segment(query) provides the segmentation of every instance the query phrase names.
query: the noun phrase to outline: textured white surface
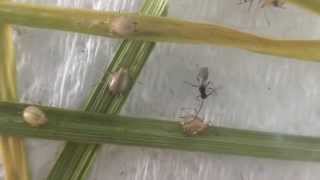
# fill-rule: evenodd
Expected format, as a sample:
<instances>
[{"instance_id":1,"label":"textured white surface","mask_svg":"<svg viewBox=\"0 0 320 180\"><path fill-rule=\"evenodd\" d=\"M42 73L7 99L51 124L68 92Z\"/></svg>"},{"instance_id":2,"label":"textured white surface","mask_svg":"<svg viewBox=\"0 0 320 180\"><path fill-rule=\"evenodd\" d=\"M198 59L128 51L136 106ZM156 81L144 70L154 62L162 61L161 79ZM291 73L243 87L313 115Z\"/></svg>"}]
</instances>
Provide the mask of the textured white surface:
<instances>
[{"instance_id":1,"label":"textured white surface","mask_svg":"<svg viewBox=\"0 0 320 180\"><path fill-rule=\"evenodd\" d=\"M219 89L217 95L208 99L201 114L214 125L286 133L320 136L320 104L318 78L320 74L320 64L302 62L269 56L250 53L246 51L210 46L161 43L156 46L139 79L142 83L134 87L122 112L128 115L175 119L181 112L181 107L193 107L196 103L195 98L197 91L184 83L183 80L194 81L199 66L208 66L210 71L210 78ZM104 66L110 62L120 41L97 37L72 33L16 27L16 44L17 50L19 90L21 97L21 101L68 108L80 108L86 100L89 93L102 74ZM147 180L188 179L218 179L227 180L240 179L242 173L245 180L254 179L295 180L306 179L315 180L319 177L320 163L269 160L245 157L183 152L178 151L110 145L104 145L100 152L89 180L128 179ZM170 0L169 16L196 21L216 23L263 35L283 38L318 39L320 35L320 20L318 16L303 11L293 6L286 6L286 9L262 9L253 8L249 13L246 5L238 5L238 0ZM28 139L29 158L32 165L33 179L40 180L45 178L63 146L63 142ZM18 0L22 2L57 5L68 7L79 7L103 10L124 10L136 11L141 4L142 0ZM272 23L268 26L264 13Z\"/></svg>"}]
</instances>

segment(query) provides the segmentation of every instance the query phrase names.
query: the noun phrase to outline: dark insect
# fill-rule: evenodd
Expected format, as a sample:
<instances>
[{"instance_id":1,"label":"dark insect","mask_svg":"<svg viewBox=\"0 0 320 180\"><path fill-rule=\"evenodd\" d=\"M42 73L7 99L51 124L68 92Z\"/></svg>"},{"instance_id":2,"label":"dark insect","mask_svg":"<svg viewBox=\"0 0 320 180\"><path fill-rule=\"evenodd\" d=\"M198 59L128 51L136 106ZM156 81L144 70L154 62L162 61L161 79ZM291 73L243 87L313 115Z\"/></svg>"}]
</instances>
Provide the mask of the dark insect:
<instances>
[{"instance_id":1,"label":"dark insect","mask_svg":"<svg viewBox=\"0 0 320 180\"><path fill-rule=\"evenodd\" d=\"M208 81L208 76L209 74L208 67L202 67L199 72L196 79L197 79L198 84L193 84L189 82L185 81L185 83L191 85L193 87L199 88L198 89L199 93L201 94L196 97L199 98L199 97L203 100L204 100L208 97L213 94L216 94L216 88L213 88L209 86L213 83L210 81Z\"/></svg>"},{"instance_id":2,"label":"dark insect","mask_svg":"<svg viewBox=\"0 0 320 180\"><path fill-rule=\"evenodd\" d=\"M216 92L217 88L215 88L211 87L212 83L211 81L208 81L209 72L208 67L201 67L198 74L196 78L198 84L193 84L189 82L185 81L185 83L197 88L198 88L198 92L201 93L196 98L200 100L200 104L198 109L194 109L195 113L194 116L196 117L200 112L203 106L204 102L204 100L208 98L209 96L213 94L215 95L217 94Z\"/></svg>"}]
</instances>

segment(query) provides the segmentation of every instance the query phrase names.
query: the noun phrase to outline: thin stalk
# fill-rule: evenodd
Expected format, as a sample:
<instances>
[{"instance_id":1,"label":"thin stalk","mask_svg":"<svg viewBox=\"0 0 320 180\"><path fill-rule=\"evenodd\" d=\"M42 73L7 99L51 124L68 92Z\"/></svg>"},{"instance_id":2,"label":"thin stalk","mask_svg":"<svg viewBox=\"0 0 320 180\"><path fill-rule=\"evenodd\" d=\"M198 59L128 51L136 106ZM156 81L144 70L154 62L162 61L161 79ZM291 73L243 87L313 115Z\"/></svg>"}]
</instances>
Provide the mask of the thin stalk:
<instances>
[{"instance_id":1,"label":"thin stalk","mask_svg":"<svg viewBox=\"0 0 320 180\"><path fill-rule=\"evenodd\" d=\"M113 115L105 115L98 113L93 113L60 109L47 107L39 107L46 115L49 120L47 124L42 127L34 128L25 123L21 115L21 113L27 105L14 103L0 102L0 133L5 134L68 141L84 143L93 143L97 144L110 143L126 145L155 147L182 150L241 155L289 160L320 161L320 138L316 137L297 136L263 132L217 127L210 127L208 133L202 136L192 137L185 136L179 123L174 121L140 118L135 118Z\"/></svg>"},{"instance_id":2,"label":"thin stalk","mask_svg":"<svg viewBox=\"0 0 320 180\"><path fill-rule=\"evenodd\" d=\"M25 4L0 2L0 16L4 21L16 24L38 28L43 28L77 32L109 37L116 38L120 38L149 41L159 41L181 43L202 43L243 49L259 53L291 58L301 59L307 61L320 61L320 41L316 40L282 40L270 39L239 31L229 28L217 25L211 24L196 23L169 18L145 16L137 14L123 14L116 12L101 12L90 10L65 8ZM111 22L119 16L130 16L137 24L135 31L126 35L119 36L111 31Z\"/></svg>"},{"instance_id":3,"label":"thin stalk","mask_svg":"<svg viewBox=\"0 0 320 180\"><path fill-rule=\"evenodd\" d=\"M151 52L155 44L150 42L134 41L125 40L121 45L108 68L106 69L103 77L92 94L85 107L85 111L94 112L116 114L120 112L121 107L125 101L129 93L143 66ZM54 167L51 171L47 179L54 180L58 179L61 180L74 180L87 179L87 175L94 160L96 155L96 151L99 146L94 144L67 143L64 149ZM116 97L109 93L108 86L111 76L110 72L114 72L123 67L128 67L131 82L126 92L121 95ZM158 16L166 12L166 8L167 0L146 0L140 12L143 14Z\"/></svg>"},{"instance_id":4,"label":"thin stalk","mask_svg":"<svg viewBox=\"0 0 320 180\"><path fill-rule=\"evenodd\" d=\"M16 64L14 56L14 47L11 26L3 22L0 22L0 100L5 101L17 101L16 84ZM5 175L5 180L28 180L29 178L28 170L27 165L25 148L23 139L17 137L9 136L0 136L1 151L4 165Z\"/></svg>"}]
</instances>

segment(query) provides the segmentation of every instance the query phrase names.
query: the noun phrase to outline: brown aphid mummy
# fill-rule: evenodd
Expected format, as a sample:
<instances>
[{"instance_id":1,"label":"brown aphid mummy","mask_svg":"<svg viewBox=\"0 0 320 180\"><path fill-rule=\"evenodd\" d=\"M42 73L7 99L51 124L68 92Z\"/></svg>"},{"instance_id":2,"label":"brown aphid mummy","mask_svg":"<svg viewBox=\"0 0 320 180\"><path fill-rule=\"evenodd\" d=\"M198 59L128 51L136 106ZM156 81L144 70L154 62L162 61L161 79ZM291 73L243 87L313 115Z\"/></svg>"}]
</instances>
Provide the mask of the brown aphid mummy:
<instances>
[{"instance_id":1,"label":"brown aphid mummy","mask_svg":"<svg viewBox=\"0 0 320 180\"><path fill-rule=\"evenodd\" d=\"M123 68L123 67L117 71L113 73L112 73L110 82L109 83L109 90L111 94L115 96L118 95L122 94L127 88L129 83L129 72L127 68Z\"/></svg>"},{"instance_id":2,"label":"brown aphid mummy","mask_svg":"<svg viewBox=\"0 0 320 180\"><path fill-rule=\"evenodd\" d=\"M47 123L48 121L48 120L44 112L37 107L35 106L29 106L25 108L23 112L23 118L26 123L32 127L39 127Z\"/></svg>"},{"instance_id":3,"label":"brown aphid mummy","mask_svg":"<svg viewBox=\"0 0 320 180\"><path fill-rule=\"evenodd\" d=\"M273 6L271 7L276 7L283 8L287 0L263 0L261 4L261 8L268 7Z\"/></svg>"},{"instance_id":4,"label":"brown aphid mummy","mask_svg":"<svg viewBox=\"0 0 320 180\"><path fill-rule=\"evenodd\" d=\"M204 122L204 120L197 116L191 115L186 116L181 117L186 121L181 122L181 125L185 134L188 136L192 136L201 135L207 133L207 131L209 127L208 123Z\"/></svg>"},{"instance_id":5,"label":"brown aphid mummy","mask_svg":"<svg viewBox=\"0 0 320 180\"><path fill-rule=\"evenodd\" d=\"M135 21L132 17L124 16L118 16L120 17L115 17L111 22L111 32L121 36L127 36L136 31L136 27L137 23Z\"/></svg>"}]
</instances>

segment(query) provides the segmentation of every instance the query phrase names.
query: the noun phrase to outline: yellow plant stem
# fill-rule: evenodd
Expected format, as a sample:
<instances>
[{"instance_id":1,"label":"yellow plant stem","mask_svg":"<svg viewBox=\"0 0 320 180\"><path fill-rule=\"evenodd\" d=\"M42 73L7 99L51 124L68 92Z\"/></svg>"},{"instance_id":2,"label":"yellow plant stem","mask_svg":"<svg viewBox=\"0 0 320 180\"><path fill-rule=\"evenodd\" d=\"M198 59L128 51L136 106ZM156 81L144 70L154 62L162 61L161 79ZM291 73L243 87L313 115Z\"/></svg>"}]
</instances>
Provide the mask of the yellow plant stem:
<instances>
[{"instance_id":1,"label":"yellow plant stem","mask_svg":"<svg viewBox=\"0 0 320 180\"><path fill-rule=\"evenodd\" d=\"M13 42L12 31L10 25L0 22L0 99L8 101L17 101L16 84L16 65L14 57L14 47ZM28 180L28 172L26 160L26 156L24 144L23 140L17 137L7 136L1 136L0 140L2 151L2 157L4 165L5 173L5 180Z\"/></svg>"},{"instance_id":2,"label":"yellow plant stem","mask_svg":"<svg viewBox=\"0 0 320 180\"><path fill-rule=\"evenodd\" d=\"M134 40L155 41L182 43L210 44L243 49L258 53L298 59L308 61L320 61L320 40L280 40L258 36L248 33L238 31L234 29L212 24L197 23L193 22L179 20L171 18L146 16L134 13L105 12L90 10L65 8L35 5L7 2L0 2L0 18L9 23L39 28L43 28L77 32L109 37L116 38L121 38ZM136 25L134 31L120 35L112 31L112 23L120 16L125 16L130 17L130 21L134 21Z\"/></svg>"},{"instance_id":3,"label":"yellow plant stem","mask_svg":"<svg viewBox=\"0 0 320 180\"><path fill-rule=\"evenodd\" d=\"M320 14L320 0L288 0L288 2L289 2L303 8L311 11L318 14L319 16Z\"/></svg>"}]
</instances>

